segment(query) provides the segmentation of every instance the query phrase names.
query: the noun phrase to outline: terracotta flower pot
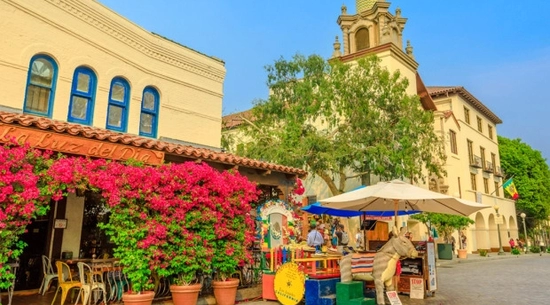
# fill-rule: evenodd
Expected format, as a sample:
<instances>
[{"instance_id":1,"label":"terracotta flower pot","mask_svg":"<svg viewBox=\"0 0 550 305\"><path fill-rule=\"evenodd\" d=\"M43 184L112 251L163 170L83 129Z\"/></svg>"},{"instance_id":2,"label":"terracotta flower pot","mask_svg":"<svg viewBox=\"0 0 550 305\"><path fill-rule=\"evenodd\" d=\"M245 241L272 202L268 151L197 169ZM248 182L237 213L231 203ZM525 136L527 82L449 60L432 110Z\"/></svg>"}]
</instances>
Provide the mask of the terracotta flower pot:
<instances>
[{"instance_id":1,"label":"terracotta flower pot","mask_svg":"<svg viewBox=\"0 0 550 305\"><path fill-rule=\"evenodd\" d=\"M134 294L124 293L122 297L124 305L151 305L154 297L154 292L152 291L145 291L140 294Z\"/></svg>"},{"instance_id":2,"label":"terracotta flower pot","mask_svg":"<svg viewBox=\"0 0 550 305\"><path fill-rule=\"evenodd\" d=\"M174 305L193 305L197 303L198 298L202 285L200 284L194 284L192 285L171 285L170 288Z\"/></svg>"},{"instance_id":3,"label":"terracotta flower pot","mask_svg":"<svg viewBox=\"0 0 550 305\"><path fill-rule=\"evenodd\" d=\"M239 279L231 278L225 281L213 281L212 284L214 292L214 295L216 299L217 305L234 305L236 300L237 290L239 283Z\"/></svg>"},{"instance_id":4,"label":"terracotta flower pot","mask_svg":"<svg viewBox=\"0 0 550 305\"><path fill-rule=\"evenodd\" d=\"M458 249L458 258L467 258L467 250L465 249Z\"/></svg>"}]
</instances>

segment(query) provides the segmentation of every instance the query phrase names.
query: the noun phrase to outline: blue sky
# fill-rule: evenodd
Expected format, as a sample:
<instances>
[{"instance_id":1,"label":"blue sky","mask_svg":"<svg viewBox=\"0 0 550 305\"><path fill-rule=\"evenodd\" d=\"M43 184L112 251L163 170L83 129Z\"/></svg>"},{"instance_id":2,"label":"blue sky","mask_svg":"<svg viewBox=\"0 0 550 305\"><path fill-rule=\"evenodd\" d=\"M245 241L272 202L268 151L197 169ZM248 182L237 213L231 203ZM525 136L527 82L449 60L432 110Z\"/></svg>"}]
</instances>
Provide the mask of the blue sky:
<instances>
[{"instance_id":1,"label":"blue sky","mask_svg":"<svg viewBox=\"0 0 550 305\"><path fill-rule=\"evenodd\" d=\"M410 40L425 84L429 86L442 85L463 86L486 105L504 121L496 127L498 134L510 138L520 138L550 160L550 141L546 140L550 131L550 124L546 124L550 113L549 94L541 89L550 87L550 18L546 15L550 10L550 0L534 0L526 2L506 0L502 1L487 0L482 1L400 0L393 0L390 9L393 13L397 7L401 8L403 17L408 18L404 33L404 40ZM262 1L254 0L170 0L148 1L122 0L100 0L103 4L147 30L162 35L208 55L225 60L227 72L224 87L223 113L227 114L251 108L253 99L267 97L265 66L282 57L288 58L297 53L305 55L318 54L326 58L330 57L335 36L342 36L336 21L343 3L347 5L349 14L355 14L355 1L351 0L293 0Z\"/></svg>"}]
</instances>

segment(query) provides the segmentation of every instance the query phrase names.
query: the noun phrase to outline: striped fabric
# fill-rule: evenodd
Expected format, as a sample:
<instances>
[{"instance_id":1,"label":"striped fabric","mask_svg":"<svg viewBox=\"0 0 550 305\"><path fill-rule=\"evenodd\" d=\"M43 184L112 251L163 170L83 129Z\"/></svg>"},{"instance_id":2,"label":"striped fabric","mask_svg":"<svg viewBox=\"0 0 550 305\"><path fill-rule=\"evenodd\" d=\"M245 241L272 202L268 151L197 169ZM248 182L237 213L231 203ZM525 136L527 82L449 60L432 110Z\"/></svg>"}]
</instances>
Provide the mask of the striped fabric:
<instances>
[{"instance_id":1,"label":"striped fabric","mask_svg":"<svg viewBox=\"0 0 550 305\"><path fill-rule=\"evenodd\" d=\"M368 273L372 272L374 260L374 257L376 253L372 252L374 253L355 253L352 255L351 262L351 268L352 274L357 273Z\"/></svg>"}]
</instances>

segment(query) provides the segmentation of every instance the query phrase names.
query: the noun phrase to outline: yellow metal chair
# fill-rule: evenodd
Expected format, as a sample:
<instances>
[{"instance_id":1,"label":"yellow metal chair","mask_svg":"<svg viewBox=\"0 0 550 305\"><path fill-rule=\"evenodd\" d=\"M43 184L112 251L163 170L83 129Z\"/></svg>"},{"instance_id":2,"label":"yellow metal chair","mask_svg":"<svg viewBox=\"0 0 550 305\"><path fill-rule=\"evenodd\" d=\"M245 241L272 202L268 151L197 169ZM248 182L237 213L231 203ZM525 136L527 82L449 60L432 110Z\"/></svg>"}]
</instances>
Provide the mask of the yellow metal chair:
<instances>
[{"instance_id":1,"label":"yellow metal chair","mask_svg":"<svg viewBox=\"0 0 550 305\"><path fill-rule=\"evenodd\" d=\"M51 304L52 305L54 304L59 290L61 290L61 301L60 305L64 304L69 291L74 288L81 288L82 286L81 282L77 280L73 280L70 268L67 264L57 260L56 264L58 275L58 287L55 294Z\"/></svg>"}]
</instances>

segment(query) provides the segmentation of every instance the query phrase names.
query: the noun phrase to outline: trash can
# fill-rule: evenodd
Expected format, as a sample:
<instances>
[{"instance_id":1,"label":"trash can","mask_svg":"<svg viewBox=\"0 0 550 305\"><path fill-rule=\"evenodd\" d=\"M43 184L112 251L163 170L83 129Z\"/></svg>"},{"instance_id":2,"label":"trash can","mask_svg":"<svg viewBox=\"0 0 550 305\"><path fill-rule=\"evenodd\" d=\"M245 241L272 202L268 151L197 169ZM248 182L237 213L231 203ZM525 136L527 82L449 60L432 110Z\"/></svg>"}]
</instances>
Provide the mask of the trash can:
<instances>
[{"instance_id":1,"label":"trash can","mask_svg":"<svg viewBox=\"0 0 550 305\"><path fill-rule=\"evenodd\" d=\"M444 243L439 243L441 244L437 244L437 248L438 256L439 259L450 260L452 260L453 253L452 252L452 244Z\"/></svg>"}]
</instances>

